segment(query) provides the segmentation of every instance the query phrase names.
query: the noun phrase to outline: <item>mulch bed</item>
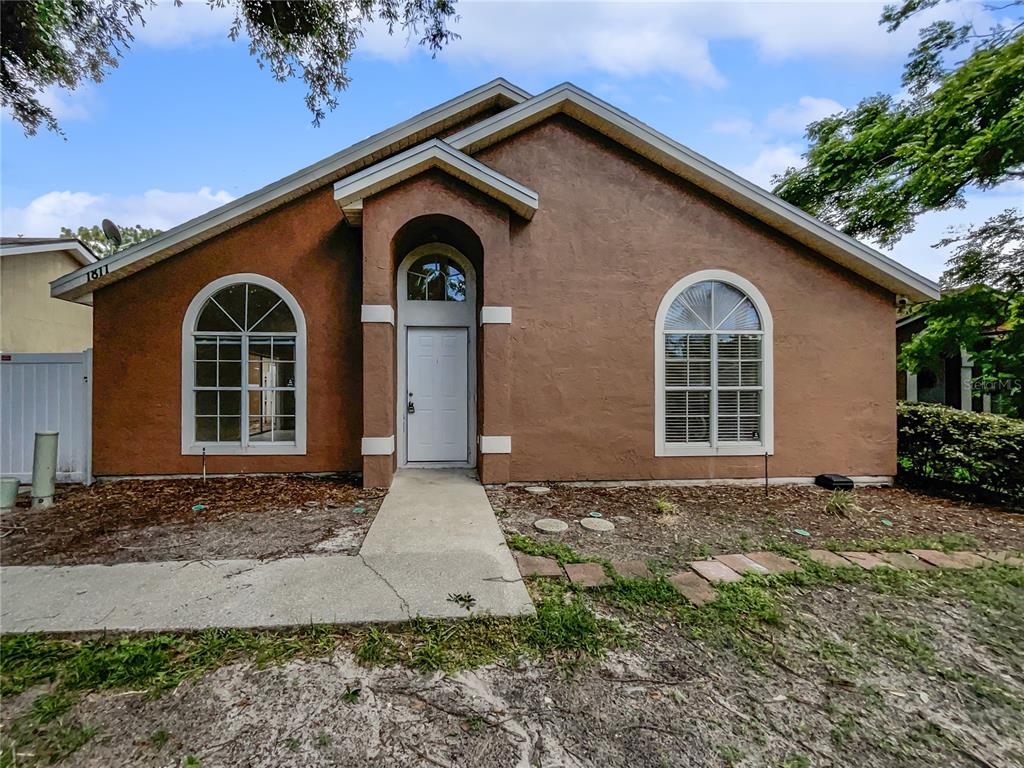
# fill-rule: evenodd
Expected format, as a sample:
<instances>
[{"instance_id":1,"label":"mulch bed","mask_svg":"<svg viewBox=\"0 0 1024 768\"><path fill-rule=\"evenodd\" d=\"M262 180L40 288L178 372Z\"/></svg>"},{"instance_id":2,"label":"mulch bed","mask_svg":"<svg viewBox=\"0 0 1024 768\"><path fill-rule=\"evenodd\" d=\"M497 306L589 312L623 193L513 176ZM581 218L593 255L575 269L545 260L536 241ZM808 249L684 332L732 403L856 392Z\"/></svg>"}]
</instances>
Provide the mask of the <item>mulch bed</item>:
<instances>
[{"instance_id":1,"label":"mulch bed","mask_svg":"<svg viewBox=\"0 0 1024 768\"><path fill-rule=\"evenodd\" d=\"M541 541L563 543L585 554L617 559L660 559L671 565L705 555L759 549L773 541L787 541L817 548L830 542L960 533L972 536L987 549L1024 549L1024 516L995 507L934 497L902 488L859 488L855 493L859 509L845 516L826 514L825 506L831 492L814 486L771 486L766 499L764 488L746 486L580 487L553 485L549 494L535 496L521 487L488 488L488 495L506 533L520 533ZM612 533L597 533L583 529L578 521L596 511L616 525ZM548 516L568 522L569 530L560 534L544 534L532 527L534 520ZM675 509L659 512L654 505L659 497Z\"/></svg>"},{"instance_id":2,"label":"mulch bed","mask_svg":"<svg viewBox=\"0 0 1024 768\"><path fill-rule=\"evenodd\" d=\"M359 548L385 493L361 488L353 475L318 476L290 475L194 479L127 480L61 488L54 507L44 511L31 511L27 498L19 499L19 507L0 516L0 561L4 565L115 563L168 560L235 559L270 559L305 554L354 554Z\"/></svg>"}]
</instances>

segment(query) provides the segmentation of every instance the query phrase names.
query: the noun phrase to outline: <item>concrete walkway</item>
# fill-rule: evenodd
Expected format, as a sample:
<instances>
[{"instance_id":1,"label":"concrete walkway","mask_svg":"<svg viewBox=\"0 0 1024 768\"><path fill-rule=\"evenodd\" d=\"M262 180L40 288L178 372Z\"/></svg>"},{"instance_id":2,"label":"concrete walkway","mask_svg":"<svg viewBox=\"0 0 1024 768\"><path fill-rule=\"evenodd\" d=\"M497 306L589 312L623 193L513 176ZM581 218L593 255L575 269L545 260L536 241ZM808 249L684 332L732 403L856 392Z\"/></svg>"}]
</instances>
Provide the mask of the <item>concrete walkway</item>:
<instances>
[{"instance_id":1,"label":"concrete walkway","mask_svg":"<svg viewBox=\"0 0 1024 768\"><path fill-rule=\"evenodd\" d=\"M215 627L274 627L321 623L400 622L415 617L466 617L468 610L447 599L450 594L470 594L477 601L471 612L508 615L531 614L534 608L480 483L465 470L401 470L395 478L357 556L310 556L269 561L239 560L134 563L114 565L48 566L17 566L0 568L0 629L4 632L52 632L185 630Z\"/></svg>"}]
</instances>

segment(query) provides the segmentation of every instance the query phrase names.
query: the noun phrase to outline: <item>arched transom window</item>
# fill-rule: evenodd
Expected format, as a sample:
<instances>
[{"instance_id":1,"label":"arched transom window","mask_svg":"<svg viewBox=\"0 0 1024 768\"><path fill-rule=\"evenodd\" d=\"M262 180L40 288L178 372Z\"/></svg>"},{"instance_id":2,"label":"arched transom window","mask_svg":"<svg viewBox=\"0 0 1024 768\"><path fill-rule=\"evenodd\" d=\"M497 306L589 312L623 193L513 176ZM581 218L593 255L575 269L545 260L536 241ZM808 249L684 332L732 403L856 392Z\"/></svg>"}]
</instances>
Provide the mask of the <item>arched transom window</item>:
<instances>
[{"instance_id":1,"label":"arched transom window","mask_svg":"<svg viewBox=\"0 0 1024 768\"><path fill-rule=\"evenodd\" d=\"M189 308L183 330L183 382L188 388L183 394L183 451L221 453L291 453L304 448L305 354L304 326L296 302L277 284L256 274L218 280L198 295Z\"/></svg>"},{"instance_id":2,"label":"arched transom window","mask_svg":"<svg viewBox=\"0 0 1024 768\"><path fill-rule=\"evenodd\" d=\"M715 272L716 278L700 279L700 274L679 282L666 296L659 311L657 340L657 454L662 455L738 454L760 453L771 450L770 385L771 355L770 316L759 292L737 276Z\"/></svg>"},{"instance_id":3,"label":"arched transom window","mask_svg":"<svg viewBox=\"0 0 1024 768\"><path fill-rule=\"evenodd\" d=\"M407 283L407 299L414 301L435 301L464 302L466 298L466 277L461 265L449 255L433 254L420 257L408 268Z\"/></svg>"}]
</instances>

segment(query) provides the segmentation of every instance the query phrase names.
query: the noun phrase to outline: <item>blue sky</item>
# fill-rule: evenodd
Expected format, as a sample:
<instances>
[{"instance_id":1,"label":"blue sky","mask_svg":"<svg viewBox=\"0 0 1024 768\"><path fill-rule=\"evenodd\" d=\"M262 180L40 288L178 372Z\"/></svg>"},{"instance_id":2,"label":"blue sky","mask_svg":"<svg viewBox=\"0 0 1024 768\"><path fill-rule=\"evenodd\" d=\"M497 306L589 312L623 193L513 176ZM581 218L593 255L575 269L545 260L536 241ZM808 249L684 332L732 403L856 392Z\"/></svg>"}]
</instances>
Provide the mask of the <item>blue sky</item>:
<instances>
[{"instance_id":1,"label":"blue sky","mask_svg":"<svg viewBox=\"0 0 1024 768\"><path fill-rule=\"evenodd\" d=\"M462 2L457 30L463 38L434 60L400 32L391 38L379 28L370 28L351 66L353 84L319 128L312 127L301 82L277 83L250 58L245 44L227 41L228 16L199 4L154 9L123 62L105 81L74 93L52 92L45 96L60 117L68 140L44 132L29 138L6 116L0 124L0 201L3 235L52 235L61 227L98 223L99 219L167 228L294 171L390 125L500 75L534 93L568 79L761 185L770 186L770 175L799 162L805 124L879 91L897 92L902 64L915 39L914 28L889 35L877 25L882 3L708 3ZM917 231L897 245L892 255L930 277L938 278L946 255L929 247L949 226L977 220L1021 201L1024 189L1019 185L971 195L967 210L924 216ZM973 5L940 8L943 13L981 14Z\"/></svg>"}]
</instances>

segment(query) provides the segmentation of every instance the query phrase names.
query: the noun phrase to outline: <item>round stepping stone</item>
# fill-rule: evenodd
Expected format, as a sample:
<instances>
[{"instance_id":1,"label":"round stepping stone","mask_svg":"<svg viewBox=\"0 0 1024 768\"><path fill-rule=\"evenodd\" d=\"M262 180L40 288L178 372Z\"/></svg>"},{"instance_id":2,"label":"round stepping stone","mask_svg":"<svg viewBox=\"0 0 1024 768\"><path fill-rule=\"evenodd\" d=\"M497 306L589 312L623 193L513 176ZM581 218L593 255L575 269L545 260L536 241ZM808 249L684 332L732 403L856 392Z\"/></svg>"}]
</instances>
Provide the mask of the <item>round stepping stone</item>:
<instances>
[{"instance_id":1,"label":"round stepping stone","mask_svg":"<svg viewBox=\"0 0 1024 768\"><path fill-rule=\"evenodd\" d=\"M586 529L597 532L608 532L614 530L615 525L611 521L599 518L588 518L581 519L580 525Z\"/></svg>"},{"instance_id":2,"label":"round stepping stone","mask_svg":"<svg viewBox=\"0 0 1024 768\"><path fill-rule=\"evenodd\" d=\"M560 533L568 530L568 524L564 521L552 518L543 518L535 521L533 526L538 530L547 533Z\"/></svg>"},{"instance_id":3,"label":"round stepping stone","mask_svg":"<svg viewBox=\"0 0 1024 768\"><path fill-rule=\"evenodd\" d=\"M545 486L527 486L524 490L529 493L535 495L544 495L550 493L551 489Z\"/></svg>"}]
</instances>

